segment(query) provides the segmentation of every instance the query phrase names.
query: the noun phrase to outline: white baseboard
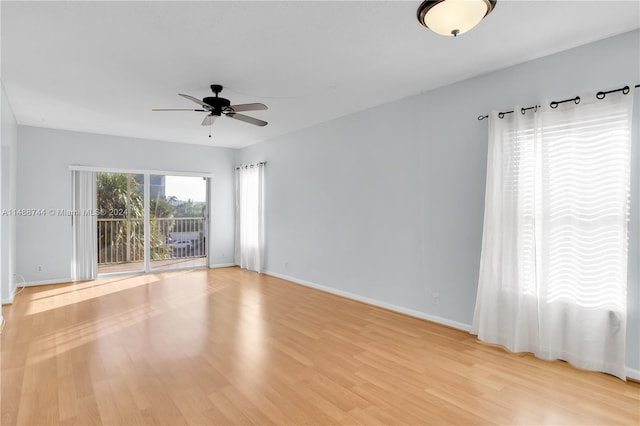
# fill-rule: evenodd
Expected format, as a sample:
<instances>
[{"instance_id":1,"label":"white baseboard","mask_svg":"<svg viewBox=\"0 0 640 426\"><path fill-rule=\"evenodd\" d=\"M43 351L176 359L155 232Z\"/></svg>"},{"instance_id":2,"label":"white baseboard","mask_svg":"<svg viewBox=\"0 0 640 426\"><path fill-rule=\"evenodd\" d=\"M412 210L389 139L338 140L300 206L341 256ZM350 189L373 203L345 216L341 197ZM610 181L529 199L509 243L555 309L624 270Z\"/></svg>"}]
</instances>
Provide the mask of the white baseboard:
<instances>
[{"instance_id":1,"label":"white baseboard","mask_svg":"<svg viewBox=\"0 0 640 426\"><path fill-rule=\"evenodd\" d=\"M318 284L308 281L270 271L264 271L265 274L284 279L302 285L344 297L371 305L381 307L396 312L437 323L468 332L471 328L470 324L466 324L407 308L395 305L385 302L329 287Z\"/></svg>"},{"instance_id":2,"label":"white baseboard","mask_svg":"<svg viewBox=\"0 0 640 426\"><path fill-rule=\"evenodd\" d=\"M396 312L437 323L468 332L470 331L471 326L466 324L407 308L402 307L363 296L329 287L271 271L265 271L266 274L312 288L351 299L357 301L384 308ZM71 278L26 282L23 286L35 286L67 283L71 282ZM627 367L625 373L627 377L636 380L640 380L640 370ZM2 305L14 303L13 301L16 290L14 288L10 296L2 299ZM209 265L211 269L237 266L233 263Z\"/></svg>"},{"instance_id":3,"label":"white baseboard","mask_svg":"<svg viewBox=\"0 0 640 426\"><path fill-rule=\"evenodd\" d=\"M62 278L49 280L35 281L26 282L23 284L25 287L36 286L44 285L59 284L71 283L73 279L69 278ZM21 288L22 285L17 286Z\"/></svg>"},{"instance_id":4,"label":"white baseboard","mask_svg":"<svg viewBox=\"0 0 640 426\"><path fill-rule=\"evenodd\" d=\"M628 378L633 379L637 381L640 381L640 370L634 369L627 367L625 369L625 373L627 377Z\"/></svg>"},{"instance_id":5,"label":"white baseboard","mask_svg":"<svg viewBox=\"0 0 640 426\"><path fill-rule=\"evenodd\" d=\"M212 269L221 268L237 266L236 265L235 263L221 263L223 264L218 264L210 265L209 268Z\"/></svg>"},{"instance_id":6,"label":"white baseboard","mask_svg":"<svg viewBox=\"0 0 640 426\"><path fill-rule=\"evenodd\" d=\"M2 298L1 304L3 305L12 304L13 302L16 290L15 288L14 288L11 293L8 297Z\"/></svg>"},{"instance_id":7,"label":"white baseboard","mask_svg":"<svg viewBox=\"0 0 640 426\"><path fill-rule=\"evenodd\" d=\"M398 306L359 295L340 290L282 274L271 271L265 271L266 274L312 288L327 292L372 305L380 307L396 312L437 323L468 332L470 331L471 325L462 323L422 312ZM640 380L640 370L630 368L626 366L625 373L628 378L636 380Z\"/></svg>"},{"instance_id":8,"label":"white baseboard","mask_svg":"<svg viewBox=\"0 0 640 426\"><path fill-rule=\"evenodd\" d=\"M2 299L2 305L11 304L13 303L14 297L18 288L34 286L69 283L72 281L71 278L60 278L62 279L57 279L37 281L18 283L16 288L14 288L10 296Z\"/></svg>"}]
</instances>

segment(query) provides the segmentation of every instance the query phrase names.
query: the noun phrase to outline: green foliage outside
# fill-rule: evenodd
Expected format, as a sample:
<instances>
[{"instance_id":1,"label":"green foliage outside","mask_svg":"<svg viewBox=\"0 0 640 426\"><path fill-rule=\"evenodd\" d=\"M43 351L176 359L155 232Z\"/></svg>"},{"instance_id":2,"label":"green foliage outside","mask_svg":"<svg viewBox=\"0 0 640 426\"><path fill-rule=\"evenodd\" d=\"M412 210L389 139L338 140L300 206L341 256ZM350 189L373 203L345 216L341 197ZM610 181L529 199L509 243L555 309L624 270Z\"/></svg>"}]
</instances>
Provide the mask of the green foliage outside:
<instances>
[{"instance_id":1,"label":"green foliage outside","mask_svg":"<svg viewBox=\"0 0 640 426\"><path fill-rule=\"evenodd\" d=\"M118 173L97 173L97 207L100 212L99 219L114 219L103 222L98 228L99 263L111 262L115 259L130 261L144 261L144 217L143 176ZM150 256L152 260L162 260L171 256L171 248L168 244L168 236L175 225L173 220L152 220L156 218L169 219L187 217L202 217L203 210L205 203L192 201L180 202L174 195L166 198L158 196L150 199Z\"/></svg>"}]
</instances>

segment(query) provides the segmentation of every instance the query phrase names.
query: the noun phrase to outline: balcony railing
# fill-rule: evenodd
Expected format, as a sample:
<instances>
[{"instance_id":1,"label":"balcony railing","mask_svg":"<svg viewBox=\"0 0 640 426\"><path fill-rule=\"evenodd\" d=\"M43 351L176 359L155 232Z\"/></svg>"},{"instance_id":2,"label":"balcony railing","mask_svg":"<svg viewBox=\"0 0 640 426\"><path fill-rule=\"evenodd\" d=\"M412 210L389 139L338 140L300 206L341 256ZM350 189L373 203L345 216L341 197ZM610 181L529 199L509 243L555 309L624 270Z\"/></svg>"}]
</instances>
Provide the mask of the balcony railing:
<instances>
[{"instance_id":1,"label":"balcony railing","mask_svg":"<svg viewBox=\"0 0 640 426\"><path fill-rule=\"evenodd\" d=\"M174 218L150 219L150 257L152 261L158 260L206 257L206 227L203 217L187 217L185 218ZM144 261L144 219L124 219L98 219L98 264L105 264L137 262Z\"/></svg>"}]
</instances>

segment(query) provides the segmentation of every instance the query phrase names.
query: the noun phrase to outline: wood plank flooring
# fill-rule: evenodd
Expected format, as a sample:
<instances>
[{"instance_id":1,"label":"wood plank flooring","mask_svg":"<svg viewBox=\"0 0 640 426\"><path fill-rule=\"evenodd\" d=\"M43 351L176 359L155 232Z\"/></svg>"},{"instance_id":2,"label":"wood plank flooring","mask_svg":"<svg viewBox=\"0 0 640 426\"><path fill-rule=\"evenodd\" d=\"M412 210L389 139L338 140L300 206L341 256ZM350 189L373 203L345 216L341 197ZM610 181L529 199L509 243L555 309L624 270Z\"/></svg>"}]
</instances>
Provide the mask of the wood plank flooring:
<instances>
[{"instance_id":1,"label":"wood plank flooring","mask_svg":"<svg viewBox=\"0 0 640 426\"><path fill-rule=\"evenodd\" d=\"M7 324L1 338L1 425L135 425L286 424L305 425L338 424L368 425L381 424L600 424L640 424L640 386L603 374L578 370L562 362L545 362L528 355L518 355L481 343L467 333L320 292L276 278L232 268L173 272L140 276L104 278L93 282L26 288L11 306L2 307Z\"/></svg>"}]
</instances>

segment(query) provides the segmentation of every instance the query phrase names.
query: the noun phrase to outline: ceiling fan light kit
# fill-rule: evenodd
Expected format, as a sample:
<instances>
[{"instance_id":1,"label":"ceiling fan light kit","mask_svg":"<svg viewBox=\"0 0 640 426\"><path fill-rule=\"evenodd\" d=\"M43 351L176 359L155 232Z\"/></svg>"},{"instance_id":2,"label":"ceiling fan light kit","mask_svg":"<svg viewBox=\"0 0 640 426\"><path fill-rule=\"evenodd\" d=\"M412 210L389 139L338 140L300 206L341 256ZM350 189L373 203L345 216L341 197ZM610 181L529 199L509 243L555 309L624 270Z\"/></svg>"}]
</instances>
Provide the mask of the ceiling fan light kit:
<instances>
[{"instance_id":1,"label":"ceiling fan light kit","mask_svg":"<svg viewBox=\"0 0 640 426\"><path fill-rule=\"evenodd\" d=\"M223 115L234 119L258 126L264 126L268 124L267 122L259 119L242 114L238 114L238 112L264 110L269 109L265 104L258 103L231 105L231 102L225 98L219 97L219 93L223 90L223 86L215 84L209 86L215 96L206 97L201 100L193 96L182 94L178 95L193 102L203 107L199 109L154 109L151 111L185 111L206 112L208 113L203 120L201 124L204 126L210 126L214 123L216 118Z\"/></svg>"},{"instance_id":2,"label":"ceiling fan light kit","mask_svg":"<svg viewBox=\"0 0 640 426\"><path fill-rule=\"evenodd\" d=\"M446 36L451 36L455 37L472 29L495 8L497 1L493 0L427 0L422 3L418 9L417 14L418 19L421 24L438 34Z\"/></svg>"}]
</instances>

